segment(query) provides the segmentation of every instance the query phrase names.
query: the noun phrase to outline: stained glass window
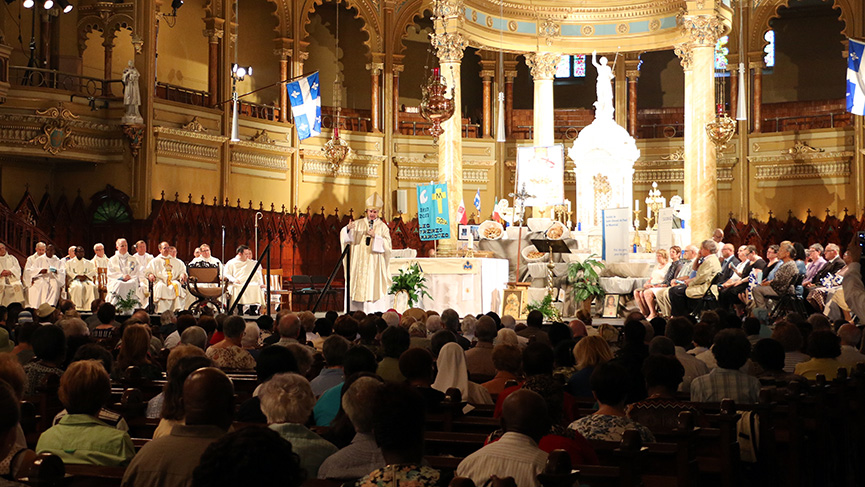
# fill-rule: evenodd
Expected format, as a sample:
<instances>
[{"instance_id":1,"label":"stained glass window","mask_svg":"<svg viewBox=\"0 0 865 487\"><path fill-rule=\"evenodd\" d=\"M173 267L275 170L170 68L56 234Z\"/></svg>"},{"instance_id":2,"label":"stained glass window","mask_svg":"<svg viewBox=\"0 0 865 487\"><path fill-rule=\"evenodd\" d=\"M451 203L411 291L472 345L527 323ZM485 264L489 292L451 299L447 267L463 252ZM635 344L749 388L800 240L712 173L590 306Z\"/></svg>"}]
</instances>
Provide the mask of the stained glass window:
<instances>
[{"instance_id":1,"label":"stained glass window","mask_svg":"<svg viewBox=\"0 0 865 487\"><path fill-rule=\"evenodd\" d=\"M573 63L573 77L585 77L586 73L586 55L575 55Z\"/></svg>"},{"instance_id":2,"label":"stained glass window","mask_svg":"<svg viewBox=\"0 0 865 487\"><path fill-rule=\"evenodd\" d=\"M726 70L728 65L728 60L727 55L729 54L729 50L727 46L729 39L728 35L723 37L719 38L716 44L715 49L715 59L714 64L715 70Z\"/></svg>"},{"instance_id":3,"label":"stained glass window","mask_svg":"<svg viewBox=\"0 0 865 487\"><path fill-rule=\"evenodd\" d=\"M774 31L770 29L764 35L764 39L768 44L764 48L764 62L766 67L769 68L774 67L775 61L775 40Z\"/></svg>"},{"instance_id":4,"label":"stained glass window","mask_svg":"<svg viewBox=\"0 0 865 487\"><path fill-rule=\"evenodd\" d=\"M562 55L560 58L555 76L555 78L567 78L571 76L570 67L571 67L570 58L572 56L566 55Z\"/></svg>"},{"instance_id":5,"label":"stained glass window","mask_svg":"<svg viewBox=\"0 0 865 487\"><path fill-rule=\"evenodd\" d=\"M98 224L104 224L127 223L133 220L127 209L121 202L111 200L107 200L98 207L94 213L93 218L93 223Z\"/></svg>"}]
</instances>

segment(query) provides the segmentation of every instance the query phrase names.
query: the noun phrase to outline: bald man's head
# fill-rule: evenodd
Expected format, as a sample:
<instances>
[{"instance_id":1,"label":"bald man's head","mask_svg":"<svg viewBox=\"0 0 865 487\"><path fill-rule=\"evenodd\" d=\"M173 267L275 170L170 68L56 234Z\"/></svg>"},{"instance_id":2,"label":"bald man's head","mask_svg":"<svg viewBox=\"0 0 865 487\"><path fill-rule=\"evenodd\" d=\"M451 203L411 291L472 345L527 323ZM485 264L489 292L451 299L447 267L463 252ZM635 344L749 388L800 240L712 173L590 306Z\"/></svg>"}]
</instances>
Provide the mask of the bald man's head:
<instances>
[{"instance_id":1,"label":"bald man's head","mask_svg":"<svg viewBox=\"0 0 865 487\"><path fill-rule=\"evenodd\" d=\"M841 344L856 347L858 347L861 339L861 331L853 324L848 323L841 326L838 331L838 335L841 341Z\"/></svg>"},{"instance_id":2,"label":"bald man's head","mask_svg":"<svg viewBox=\"0 0 865 487\"><path fill-rule=\"evenodd\" d=\"M301 325L299 317L293 313L289 313L281 317L278 324L278 332L281 337L297 339L300 331Z\"/></svg>"},{"instance_id":3,"label":"bald man's head","mask_svg":"<svg viewBox=\"0 0 865 487\"><path fill-rule=\"evenodd\" d=\"M549 432L550 425L547 405L542 396L535 392L527 389L520 389L509 395L503 403L502 418L504 429L508 432L516 432L524 434L537 441Z\"/></svg>"},{"instance_id":4,"label":"bald man's head","mask_svg":"<svg viewBox=\"0 0 865 487\"><path fill-rule=\"evenodd\" d=\"M233 384L226 374L217 368L207 367L196 370L188 376L183 385L183 401L185 416L185 425L213 425L228 430L233 420L235 403Z\"/></svg>"}]
</instances>

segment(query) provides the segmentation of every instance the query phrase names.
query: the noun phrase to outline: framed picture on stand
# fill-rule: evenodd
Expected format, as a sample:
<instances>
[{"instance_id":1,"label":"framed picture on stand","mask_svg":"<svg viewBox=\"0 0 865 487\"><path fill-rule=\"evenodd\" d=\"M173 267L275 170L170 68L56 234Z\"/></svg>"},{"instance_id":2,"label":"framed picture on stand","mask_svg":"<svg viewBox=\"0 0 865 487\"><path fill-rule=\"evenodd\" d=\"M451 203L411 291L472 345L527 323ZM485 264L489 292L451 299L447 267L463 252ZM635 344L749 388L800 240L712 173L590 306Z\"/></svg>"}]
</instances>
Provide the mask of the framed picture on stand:
<instances>
[{"instance_id":1,"label":"framed picture on stand","mask_svg":"<svg viewBox=\"0 0 865 487\"><path fill-rule=\"evenodd\" d=\"M603 318L618 318L619 295L615 294L607 294L604 298L604 303L602 315Z\"/></svg>"}]
</instances>

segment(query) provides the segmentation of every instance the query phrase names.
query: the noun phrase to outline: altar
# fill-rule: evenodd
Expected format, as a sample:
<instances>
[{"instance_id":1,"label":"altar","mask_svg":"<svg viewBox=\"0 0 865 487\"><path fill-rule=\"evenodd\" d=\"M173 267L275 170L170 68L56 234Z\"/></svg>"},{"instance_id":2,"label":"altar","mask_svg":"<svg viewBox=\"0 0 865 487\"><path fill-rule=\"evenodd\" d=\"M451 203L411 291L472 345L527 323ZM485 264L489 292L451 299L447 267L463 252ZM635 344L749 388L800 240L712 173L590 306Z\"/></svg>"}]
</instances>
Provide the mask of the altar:
<instances>
[{"instance_id":1,"label":"altar","mask_svg":"<svg viewBox=\"0 0 865 487\"><path fill-rule=\"evenodd\" d=\"M406 268L413 263L419 264L426 279L427 290L431 297L424 297L419 307L425 310L433 310L439 313L449 308L454 309L460 316L482 314L492 311L500 314L502 293L507 288L509 263L507 259L487 258L392 258L389 263L389 270L392 276L398 275L400 269ZM391 303L394 296L389 296Z\"/></svg>"}]
</instances>

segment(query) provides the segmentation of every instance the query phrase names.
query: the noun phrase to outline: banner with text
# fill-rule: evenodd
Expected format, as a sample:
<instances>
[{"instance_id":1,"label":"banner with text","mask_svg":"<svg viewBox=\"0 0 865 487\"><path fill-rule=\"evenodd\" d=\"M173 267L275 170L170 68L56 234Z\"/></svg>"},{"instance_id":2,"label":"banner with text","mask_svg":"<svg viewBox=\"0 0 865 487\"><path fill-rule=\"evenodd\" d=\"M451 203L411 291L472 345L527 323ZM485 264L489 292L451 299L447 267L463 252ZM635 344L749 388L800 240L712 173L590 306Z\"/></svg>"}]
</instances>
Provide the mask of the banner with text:
<instances>
[{"instance_id":1,"label":"banner with text","mask_svg":"<svg viewBox=\"0 0 865 487\"><path fill-rule=\"evenodd\" d=\"M450 237L450 229L448 205L448 189L446 184L417 185L419 229L419 238L424 241L446 239Z\"/></svg>"},{"instance_id":2,"label":"banner with text","mask_svg":"<svg viewBox=\"0 0 865 487\"><path fill-rule=\"evenodd\" d=\"M657 216L657 224L658 228L657 233L657 238L655 244L655 249L669 249L673 244L673 218L674 208L669 207L659 209Z\"/></svg>"},{"instance_id":3,"label":"banner with text","mask_svg":"<svg viewBox=\"0 0 865 487\"><path fill-rule=\"evenodd\" d=\"M606 262L627 262L631 247L629 243L629 232L631 228L630 215L630 208L610 208L602 210L602 218L603 222L602 233L603 246L602 259Z\"/></svg>"}]
</instances>

